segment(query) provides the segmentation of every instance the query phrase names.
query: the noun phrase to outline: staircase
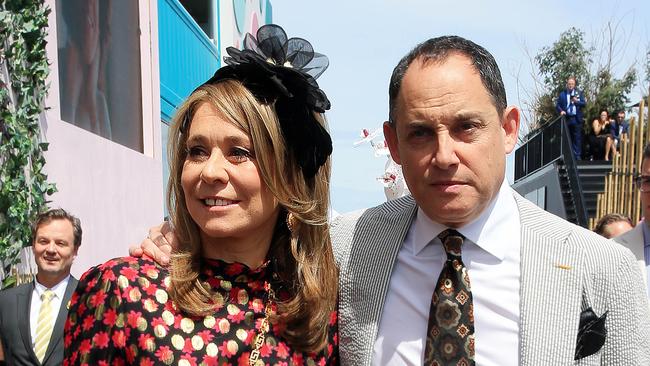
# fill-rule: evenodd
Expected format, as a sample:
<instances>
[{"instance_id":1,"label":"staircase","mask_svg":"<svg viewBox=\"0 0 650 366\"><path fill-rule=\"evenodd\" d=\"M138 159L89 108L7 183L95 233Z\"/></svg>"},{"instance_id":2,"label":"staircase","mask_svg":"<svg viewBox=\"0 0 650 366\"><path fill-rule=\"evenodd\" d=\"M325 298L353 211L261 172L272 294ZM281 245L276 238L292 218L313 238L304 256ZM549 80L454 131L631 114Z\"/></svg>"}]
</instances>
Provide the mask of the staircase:
<instances>
[{"instance_id":1,"label":"staircase","mask_svg":"<svg viewBox=\"0 0 650 366\"><path fill-rule=\"evenodd\" d=\"M577 214L576 203L574 197L573 191L571 188L569 175L567 171L566 166L563 161L558 161L557 166L561 192L562 192L562 199L564 204L566 216L566 220L575 224L579 225Z\"/></svg>"},{"instance_id":2,"label":"staircase","mask_svg":"<svg viewBox=\"0 0 650 366\"><path fill-rule=\"evenodd\" d=\"M597 214L597 195L604 192L606 174L611 171L611 162L601 161L578 161L577 164L578 175L583 194L585 207L588 218L594 218ZM579 225L576 210L577 206L575 200L574 193L571 188L566 165L560 160L557 165L561 191L566 214L566 220Z\"/></svg>"},{"instance_id":3,"label":"staircase","mask_svg":"<svg viewBox=\"0 0 650 366\"><path fill-rule=\"evenodd\" d=\"M595 218L597 215L597 195L604 192L605 186L605 178L612 168L611 161L578 161L577 164L578 172L580 179L588 218Z\"/></svg>"}]
</instances>

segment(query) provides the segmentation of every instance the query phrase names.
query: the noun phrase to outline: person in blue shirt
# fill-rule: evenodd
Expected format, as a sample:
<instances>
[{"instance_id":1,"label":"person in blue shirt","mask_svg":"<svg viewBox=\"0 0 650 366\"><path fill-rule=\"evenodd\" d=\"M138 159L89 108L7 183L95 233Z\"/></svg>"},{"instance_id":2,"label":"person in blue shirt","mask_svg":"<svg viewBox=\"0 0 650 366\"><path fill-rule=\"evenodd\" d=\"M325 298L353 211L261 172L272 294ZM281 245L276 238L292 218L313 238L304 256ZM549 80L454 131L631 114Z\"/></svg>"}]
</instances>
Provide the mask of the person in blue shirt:
<instances>
[{"instance_id":1,"label":"person in blue shirt","mask_svg":"<svg viewBox=\"0 0 650 366\"><path fill-rule=\"evenodd\" d=\"M556 104L556 108L560 115L564 116L571 138L572 150L576 159L580 161L582 153L582 132L583 120L582 109L586 104L584 96L576 87L576 80L573 76L568 78L567 82L566 89L560 92Z\"/></svg>"}]
</instances>

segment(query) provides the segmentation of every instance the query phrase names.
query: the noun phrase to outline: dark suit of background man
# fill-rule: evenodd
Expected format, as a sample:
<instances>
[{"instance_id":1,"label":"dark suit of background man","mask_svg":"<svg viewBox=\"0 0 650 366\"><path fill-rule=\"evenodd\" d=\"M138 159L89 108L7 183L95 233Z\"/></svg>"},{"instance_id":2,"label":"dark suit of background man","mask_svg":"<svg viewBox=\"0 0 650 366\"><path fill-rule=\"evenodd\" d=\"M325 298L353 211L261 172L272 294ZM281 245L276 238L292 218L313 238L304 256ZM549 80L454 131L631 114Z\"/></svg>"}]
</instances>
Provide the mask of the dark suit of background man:
<instances>
[{"instance_id":1,"label":"dark suit of background man","mask_svg":"<svg viewBox=\"0 0 650 366\"><path fill-rule=\"evenodd\" d=\"M572 145L572 149L577 160L581 159L582 149L582 130L583 120L582 109L586 104L583 93L576 89L576 80L574 77L570 77L567 81L566 89L561 92L556 103L556 108L559 113L564 116L570 133Z\"/></svg>"},{"instance_id":2,"label":"dark suit of background man","mask_svg":"<svg viewBox=\"0 0 650 366\"><path fill-rule=\"evenodd\" d=\"M53 209L39 215L32 228L32 247L38 271L33 282L0 292L0 337L4 359L6 365L61 365L63 358L63 330L68 311L66 306L79 281L70 275L70 269L81 242L82 232L79 220L62 209ZM43 306L50 311L40 310Z\"/></svg>"}]
</instances>

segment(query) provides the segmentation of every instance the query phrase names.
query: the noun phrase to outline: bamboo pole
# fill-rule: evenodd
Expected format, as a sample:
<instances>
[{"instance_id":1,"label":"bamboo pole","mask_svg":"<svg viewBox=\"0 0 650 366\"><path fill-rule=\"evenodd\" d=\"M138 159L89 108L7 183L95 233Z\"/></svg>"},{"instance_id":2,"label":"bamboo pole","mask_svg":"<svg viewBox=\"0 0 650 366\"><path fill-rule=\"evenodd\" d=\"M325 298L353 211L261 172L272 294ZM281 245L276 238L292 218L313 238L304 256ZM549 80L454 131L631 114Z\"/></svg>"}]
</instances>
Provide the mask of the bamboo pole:
<instances>
[{"instance_id":1,"label":"bamboo pole","mask_svg":"<svg viewBox=\"0 0 650 366\"><path fill-rule=\"evenodd\" d=\"M602 199L603 195L602 193L598 193L597 196L597 203L596 218L598 218L602 217L603 208L602 205Z\"/></svg>"},{"instance_id":2,"label":"bamboo pole","mask_svg":"<svg viewBox=\"0 0 650 366\"><path fill-rule=\"evenodd\" d=\"M637 175L640 174L642 157L643 151L643 143L644 131L645 119L644 121L645 113L645 100L641 100L639 108L639 122L637 126L638 130L636 145L636 157L635 161L636 165L636 171ZM641 214L640 211L640 193L638 188L635 193L634 205L635 207L632 213L633 215L633 222L639 222Z\"/></svg>"},{"instance_id":3,"label":"bamboo pole","mask_svg":"<svg viewBox=\"0 0 650 366\"><path fill-rule=\"evenodd\" d=\"M630 136L629 137L629 149L628 172L627 181L626 185L626 189L628 193L626 201L626 212L630 218L633 218L633 211L635 206L633 200L634 198L633 193L633 176L635 173L635 169L634 160L635 156L636 136L636 127L637 123L634 117L630 121L629 132Z\"/></svg>"},{"instance_id":4,"label":"bamboo pole","mask_svg":"<svg viewBox=\"0 0 650 366\"><path fill-rule=\"evenodd\" d=\"M620 171L620 188L619 194L617 198L621 204L621 212L627 215L626 208L625 200L626 196L626 187L625 182L627 169L627 159L628 153L629 143L626 138L624 142L621 138L621 163L619 167Z\"/></svg>"}]
</instances>

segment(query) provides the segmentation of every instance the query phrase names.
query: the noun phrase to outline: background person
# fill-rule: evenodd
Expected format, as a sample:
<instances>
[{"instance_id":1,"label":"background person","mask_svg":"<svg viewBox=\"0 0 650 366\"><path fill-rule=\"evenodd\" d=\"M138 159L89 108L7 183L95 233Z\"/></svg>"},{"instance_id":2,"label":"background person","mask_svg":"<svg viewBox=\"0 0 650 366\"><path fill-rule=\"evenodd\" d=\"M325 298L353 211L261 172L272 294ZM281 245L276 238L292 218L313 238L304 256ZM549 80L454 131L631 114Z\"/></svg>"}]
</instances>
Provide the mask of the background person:
<instances>
[{"instance_id":1,"label":"background person","mask_svg":"<svg viewBox=\"0 0 650 366\"><path fill-rule=\"evenodd\" d=\"M590 149L594 160L603 160L608 161L610 160L610 156L615 157L617 152L612 131L612 127L607 110L602 110L600 113L599 118L593 120L592 125L592 132L589 136Z\"/></svg>"},{"instance_id":2,"label":"background person","mask_svg":"<svg viewBox=\"0 0 650 366\"><path fill-rule=\"evenodd\" d=\"M328 233L327 221L331 142L322 114L329 106L329 101L312 76L301 70L320 71L311 67L310 60L325 61L322 55L304 53L313 48L306 40L294 38L288 40L281 27L267 24L259 29L257 39L248 34L244 44L256 47L240 51L228 47L227 66L218 70L210 80L195 90L177 111L170 136L170 176L168 204L179 242L169 270L156 265L151 259L124 258L112 260L90 270L83 276L73 299L66 328L66 365L131 364L241 364L252 365L285 364L337 364L336 304L337 274ZM327 62L320 64L321 74Z\"/></svg>"},{"instance_id":3,"label":"background person","mask_svg":"<svg viewBox=\"0 0 650 366\"><path fill-rule=\"evenodd\" d=\"M572 148L576 160L580 160L582 153L582 134L583 118L582 109L586 104L583 93L576 88L576 81L575 77L569 77L567 80L566 89L561 91L556 102L556 109L561 116L564 116L566 124L571 138Z\"/></svg>"},{"instance_id":4,"label":"background person","mask_svg":"<svg viewBox=\"0 0 650 366\"><path fill-rule=\"evenodd\" d=\"M644 283L649 297L650 291L648 288L650 269L650 221L647 220L650 216L650 144L647 144L644 148L639 177L635 181L637 189L641 192L640 196L641 198L642 212L644 219L640 222L631 230L619 236L614 238L615 241L630 249L636 258L638 266L642 273Z\"/></svg>"},{"instance_id":5,"label":"background person","mask_svg":"<svg viewBox=\"0 0 650 366\"><path fill-rule=\"evenodd\" d=\"M617 149L620 144L620 141L628 141L629 121L625 119L625 111L622 110L617 113L616 118L616 126L615 139L617 143Z\"/></svg>"},{"instance_id":6,"label":"background person","mask_svg":"<svg viewBox=\"0 0 650 366\"><path fill-rule=\"evenodd\" d=\"M609 239L620 235L630 230L634 227L630 218L624 215L616 213L610 213L600 218L594 228L593 231L602 236Z\"/></svg>"},{"instance_id":7,"label":"background person","mask_svg":"<svg viewBox=\"0 0 650 366\"><path fill-rule=\"evenodd\" d=\"M70 275L70 269L82 240L82 231L80 221L62 209L52 209L39 215L32 226L32 248L37 268L35 281L0 292L0 338L6 365L34 366L43 365L62 365L64 351L63 330L68 311L67 305L79 281Z\"/></svg>"}]
</instances>

